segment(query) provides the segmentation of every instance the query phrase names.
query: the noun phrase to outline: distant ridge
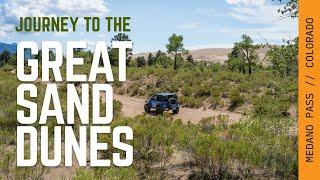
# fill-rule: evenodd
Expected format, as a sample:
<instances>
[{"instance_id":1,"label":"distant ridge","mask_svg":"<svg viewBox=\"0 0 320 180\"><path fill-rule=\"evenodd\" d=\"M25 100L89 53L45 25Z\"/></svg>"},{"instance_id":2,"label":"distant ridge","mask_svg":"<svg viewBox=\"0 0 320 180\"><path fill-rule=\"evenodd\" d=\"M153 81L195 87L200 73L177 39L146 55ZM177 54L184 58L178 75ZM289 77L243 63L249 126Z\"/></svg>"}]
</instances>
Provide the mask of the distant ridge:
<instances>
[{"instance_id":1,"label":"distant ridge","mask_svg":"<svg viewBox=\"0 0 320 180\"><path fill-rule=\"evenodd\" d=\"M15 43L9 44L0 42L0 53L1 53L5 50L7 50L11 53L16 53L17 49L17 44Z\"/></svg>"},{"instance_id":2,"label":"distant ridge","mask_svg":"<svg viewBox=\"0 0 320 180\"><path fill-rule=\"evenodd\" d=\"M191 50L190 49L189 54L191 54L195 60L195 61L199 61L216 62L223 63L228 59L228 55L232 50L232 48L205 48L207 49L203 49ZM261 59L263 58L269 49L269 47L263 47L258 50L258 54ZM142 52L144 53L137 53L133 55L134 58L139 56L143 56L146 58L147 58L148 54L151 53L154 55L158 52Z\"/></svg>"},{"instance_id":3,"label":"distant ridge","mask_svg":"<svg viewBox=\"0 0 320 180\"><path fill-rule=\"evenodd\" d=\"M7 50L11 53L16 53L17 49L17 44L15 43L9 44L0 42L0 55L3 51ZM24 53L24 58L25 60L30 59L32 58L31 51L30 49L26 49ZM1 62L1 58L0 60Z\"/></svg>"}]
</instances>

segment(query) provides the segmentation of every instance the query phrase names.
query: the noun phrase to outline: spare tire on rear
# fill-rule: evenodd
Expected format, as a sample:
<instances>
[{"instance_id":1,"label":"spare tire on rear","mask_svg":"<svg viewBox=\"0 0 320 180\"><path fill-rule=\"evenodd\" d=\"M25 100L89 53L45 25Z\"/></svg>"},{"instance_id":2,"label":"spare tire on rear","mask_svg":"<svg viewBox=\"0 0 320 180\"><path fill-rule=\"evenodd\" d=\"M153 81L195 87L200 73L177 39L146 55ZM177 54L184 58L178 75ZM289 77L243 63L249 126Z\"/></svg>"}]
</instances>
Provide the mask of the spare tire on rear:
<instances>
[{"instance_id":1,"label":"spare tire on rear","mask_svg":"<svg viewBox=\"0 0 320 180\"><path fill-rule=\"evenodd\" d=\"M172 107L173 104L177 104L177 99L175 98L171 98L168 100L168 104L171 109Z\"/></svg>"}]
</instances>

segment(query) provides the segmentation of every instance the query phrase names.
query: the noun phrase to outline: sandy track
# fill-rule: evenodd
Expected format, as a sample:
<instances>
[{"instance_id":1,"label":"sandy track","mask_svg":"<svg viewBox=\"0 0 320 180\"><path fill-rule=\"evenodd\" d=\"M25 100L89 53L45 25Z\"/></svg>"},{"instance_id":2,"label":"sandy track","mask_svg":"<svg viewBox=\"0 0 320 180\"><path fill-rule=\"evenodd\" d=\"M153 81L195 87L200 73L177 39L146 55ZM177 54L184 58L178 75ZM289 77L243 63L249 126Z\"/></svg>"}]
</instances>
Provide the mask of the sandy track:
<instances>
[{"instance_id":1,"label":"sandy track","mask_svg":"<svg viewBox=\"0 0 320 180\"><path fill-rule=\"evenodd\" d=\"M218 111L210 109L204 110L203 109L203 108L198 109L188 108L180 108L180 112L175 115L171 115L176 119L180 119L184 122L188 122L189 121L193 123L197 123L203 118L216 116L221 115L229 115L230 123L238 122L242 115L240 113L236 113L227 111ZM125 117L133 117L137 115L145 113L144 112L144 99L136 98L123 95L114 94L114 99L120 101L122 104L122 111Z\"/></svg>"}]
</instances>

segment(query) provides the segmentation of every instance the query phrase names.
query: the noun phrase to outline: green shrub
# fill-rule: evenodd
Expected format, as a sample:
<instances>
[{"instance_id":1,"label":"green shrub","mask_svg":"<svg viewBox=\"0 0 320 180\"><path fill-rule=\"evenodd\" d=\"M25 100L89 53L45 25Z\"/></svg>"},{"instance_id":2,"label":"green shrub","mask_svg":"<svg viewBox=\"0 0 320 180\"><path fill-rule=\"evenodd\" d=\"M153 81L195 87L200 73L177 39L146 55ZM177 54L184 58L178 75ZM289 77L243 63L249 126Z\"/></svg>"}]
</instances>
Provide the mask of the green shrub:
<instances>
[{"instance_id":1,"label":"green shrub","mask_svg":"<svg viewBox=\"0 0 320 180\"><path fill-rule=\"evenodd\" d=\"M197 88L195 94L195 98L200 97L209 97L211 94L211 88L207 86L202 86L204 85L200 86L201 87Z\"/></svg>"},{"instance_id":2,"label":"green shrub","mask_svg":"<svg viewBox=\"0 0 320 180\"><path fill-rule=\"evenodd\" d=\"M245 101L245 99L243 95L240 95L242 94L238 91L240 90L234 89L233 91L232 89L229 95L229 98L231 103L231 107L229 108L235 108L241 106Z\"/></svg>"},{"instance_id":3,"label":"green shrub","mask_svg":"<svg viewBox=\"0 0 320 180\"><path fill-rule=\"evenodd\" d=\"M198 171L196 171L195 178L198 179L228 179L232 178L231 169L231 164L229 160L230 156L230 152L231 150L227 143L224 142L218 138L214 135L204 134L206 135L200 135L194 138L194 140L190 142L189 147L196 164Z\"/></svg>"},{"instance_id":4,"label":"green shrub","mask_svg":"<svg viewBox=\"0 0 320 180\"><path fill-rule=\"evenodd\" d=\"M263 96L255 99L253 103L253 112L255 116L267 116L280 117L284 117L289 115L288 112L287 112L290 106L290 100L286 97L275 98L271 96Z\"/></svg>"}]
</instances>

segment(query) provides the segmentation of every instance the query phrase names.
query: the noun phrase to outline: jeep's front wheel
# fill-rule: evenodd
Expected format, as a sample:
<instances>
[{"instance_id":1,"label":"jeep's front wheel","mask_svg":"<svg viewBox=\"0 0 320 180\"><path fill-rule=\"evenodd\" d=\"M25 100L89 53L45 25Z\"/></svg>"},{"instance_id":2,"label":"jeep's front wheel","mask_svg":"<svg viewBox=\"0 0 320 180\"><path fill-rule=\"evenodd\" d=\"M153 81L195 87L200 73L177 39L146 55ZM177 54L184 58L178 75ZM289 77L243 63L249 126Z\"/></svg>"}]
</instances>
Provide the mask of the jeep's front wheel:
<instances>
[{"instance_id":1,"label":"jeep's front wheel","mask_svg":"<svg viewBox=\"0 0 320 180\"><path fill-rule=\"evenodd\" d=\"M178 114L179 110L179 108L176 108L176 110L173 110L174 115L175 114Z\"/></svg>"},{"instance_id":2,"label":"jeep's front wheel","mask_svg":"<svg viewBox=\"0 0 320 180\"><path fill-rule=\"evenodd\" d=\"M156 106L156 113L159 114L163 114L163 110L159 104Z\"/></svg>"},{"instance_id":3,"label":"jeep's front wheel","mask_svg":"<svg viewBox=\"0 0 320 180\"><path fill-rule=\"evenodd\" d=\"M144 107L145 112L148 113L150 112L150 108L148 104L145 104Z\"/></svg>"}]
</instances>

